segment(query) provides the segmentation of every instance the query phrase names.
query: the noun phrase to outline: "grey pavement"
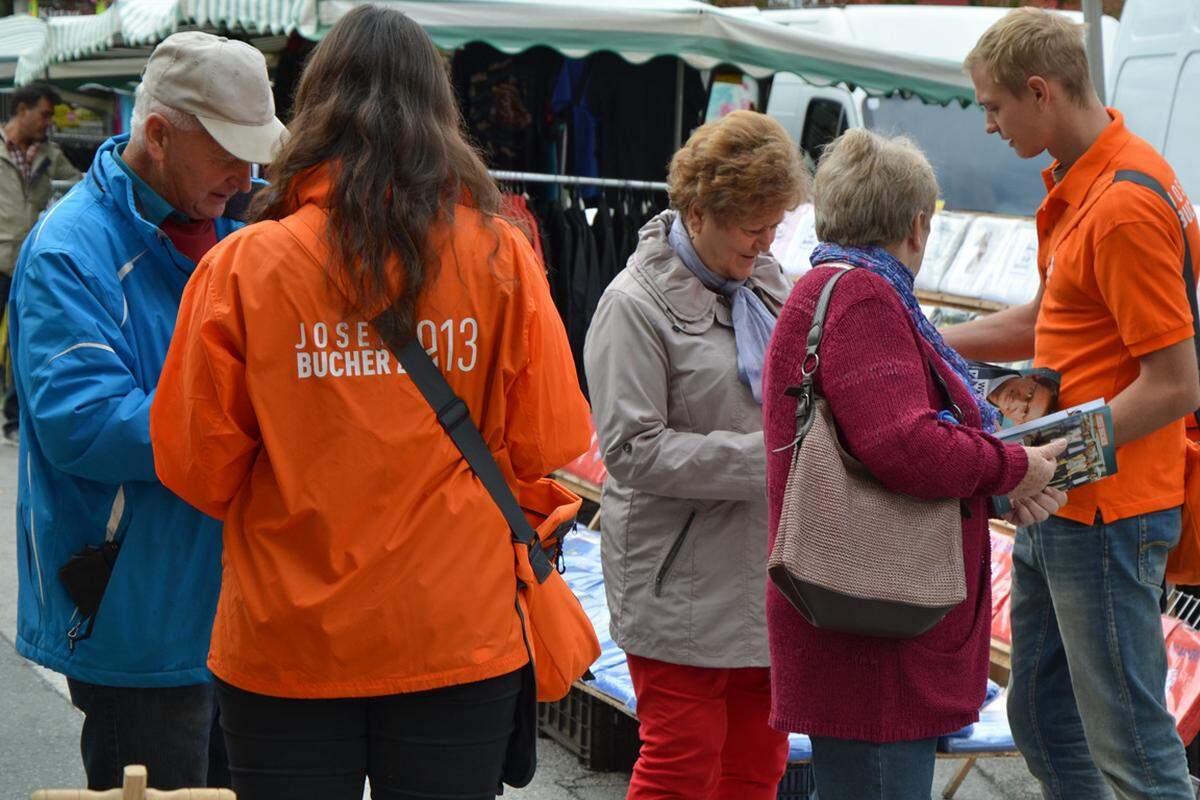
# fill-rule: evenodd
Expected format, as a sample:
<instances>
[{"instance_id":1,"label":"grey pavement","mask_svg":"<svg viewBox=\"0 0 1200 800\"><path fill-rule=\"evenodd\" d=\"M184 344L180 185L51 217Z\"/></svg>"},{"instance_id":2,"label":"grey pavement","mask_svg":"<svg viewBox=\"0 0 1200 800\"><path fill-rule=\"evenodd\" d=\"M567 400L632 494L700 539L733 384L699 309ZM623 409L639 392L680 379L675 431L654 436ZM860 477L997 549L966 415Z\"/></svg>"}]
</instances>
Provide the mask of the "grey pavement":
<instances>
[{"instance_id":1,"label":"grey pavement","mask_svg":"<svg viewBox=\"0 0 1200 800\"><path fill-rule=\"evenodd\" d=\"M0 670L0 800L26 799L34 789L56 787L83 787L84 781L77 740L82 718L67 699L65 679L21 659L13 648L16 626L16 555L15 512L17 469L17 449L0 444ZM519 800L622 800L628 785L628 773L594 773L583 768L574 756L552 741L540 741L540 769L532 785L522 790L507 790L504 797ZM1020 759L1008 758L980 762L955 796L961 800L1037 800L1036 786ZM962 762L939 762L935 784L937 798L942 788Z\"/></svg>"}]
</instances>

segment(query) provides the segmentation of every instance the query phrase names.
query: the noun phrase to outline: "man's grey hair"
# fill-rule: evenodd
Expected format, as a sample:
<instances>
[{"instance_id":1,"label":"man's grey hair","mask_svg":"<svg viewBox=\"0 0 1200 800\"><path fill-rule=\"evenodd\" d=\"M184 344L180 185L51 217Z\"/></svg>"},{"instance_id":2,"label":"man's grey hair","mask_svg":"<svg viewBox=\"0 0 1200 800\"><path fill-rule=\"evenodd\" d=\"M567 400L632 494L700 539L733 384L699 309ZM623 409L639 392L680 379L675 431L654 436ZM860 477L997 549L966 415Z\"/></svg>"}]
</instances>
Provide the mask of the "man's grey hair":
<instances>
[{"instance_id":1,"label":"man's grey hair","mask_svg":"<svg viewBox=\"0 0 1200 800\"><path fill-rule=\"evenodd\" d=\"M151 113L155 113L164 117L175 128L186 131L195 131L203 129L199 120L192 114L164 104L148 93L139 85L135 95L135 101L130 124L132 141L140 140L143 135L145 123Z\"/></svg>"}]
</instances>

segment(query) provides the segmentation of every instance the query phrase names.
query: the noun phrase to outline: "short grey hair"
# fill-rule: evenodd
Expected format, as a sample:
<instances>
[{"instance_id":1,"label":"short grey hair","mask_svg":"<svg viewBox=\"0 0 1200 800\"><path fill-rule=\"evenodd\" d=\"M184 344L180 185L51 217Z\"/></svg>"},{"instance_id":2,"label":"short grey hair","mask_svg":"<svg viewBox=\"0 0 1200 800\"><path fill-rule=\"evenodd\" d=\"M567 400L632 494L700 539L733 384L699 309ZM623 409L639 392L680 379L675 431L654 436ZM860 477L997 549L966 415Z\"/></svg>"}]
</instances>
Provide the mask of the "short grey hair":
<instances>
[{"instance_id":1,"label":"short grey hair","mask_svg":"<svg viewBox=\"0 0 1200 800\"><path fill-rule=\"evenodd\" d=\"M862 128L855 128L848 131L829 145L824 152L815 176L813 189L816 233L820 240L846 246L887 246L904 240L910 233L914 220L923 211L932 218L939 190L934 170L924 154L912 141L904 137L887 137Z\"/></svg>"},{"instance_id":2,"label":"short grey hair","mask_svg":"<svg viewBox=\"0 0 1200 800\"><path fill-rule=\"evenodd\" d=\"M164 117L175 128L186 131L194 131L201 130L202 126L197 118L192 114L167 105L143 90L140 84L135 92L135 101L130 124L131 140L140 140L144 132L144 126L150 114L155 113Z\"/></svg>"}]
</instances>

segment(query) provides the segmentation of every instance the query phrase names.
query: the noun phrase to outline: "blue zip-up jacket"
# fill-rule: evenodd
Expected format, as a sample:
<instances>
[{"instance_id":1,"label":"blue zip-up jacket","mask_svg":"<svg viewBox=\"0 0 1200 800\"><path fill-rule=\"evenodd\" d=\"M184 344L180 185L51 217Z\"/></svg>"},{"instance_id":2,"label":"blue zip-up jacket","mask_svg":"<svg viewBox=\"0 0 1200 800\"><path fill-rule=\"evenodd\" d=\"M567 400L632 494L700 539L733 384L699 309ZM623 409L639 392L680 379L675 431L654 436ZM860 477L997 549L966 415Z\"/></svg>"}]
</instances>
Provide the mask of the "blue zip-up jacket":
<instances>
[{"instance_id":1,"label":"blue zip-up jacket","mask_svg":"<svg viewBox=\"0 0 1200 800\"><path fill-rule=\"evenodd\" d=\"M195 684L210 680L206 662L220 581L220 523L193 509L157 481L149 431L149 410L175 325L180 298L195 264L177 250L164 233L138 213L132 181L114 158L129 136L119 136L102 145L88 174L33 229L22 249L15 272L9 310L14 372L20 404L20 470L17 511L19 593L17 650L26 657L76 680L112 686L159 687ZM78 617L57 572L84 545L104 542L110 519L121 549L90 636L71 647L68 636ZM224 217L215 221L218 240L241 225Z\"/></svg>"}]
</instances>

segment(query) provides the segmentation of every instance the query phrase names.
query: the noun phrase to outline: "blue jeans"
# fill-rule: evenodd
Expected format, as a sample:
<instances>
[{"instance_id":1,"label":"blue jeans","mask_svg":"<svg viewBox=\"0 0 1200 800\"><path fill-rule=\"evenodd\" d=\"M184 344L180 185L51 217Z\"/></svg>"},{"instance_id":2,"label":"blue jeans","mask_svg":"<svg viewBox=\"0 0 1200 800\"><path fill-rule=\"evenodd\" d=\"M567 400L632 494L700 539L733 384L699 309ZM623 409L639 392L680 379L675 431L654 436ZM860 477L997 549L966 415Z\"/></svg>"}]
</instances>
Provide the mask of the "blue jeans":
<instances>
[{"instance_id":1,"label":"blue jeans","mask_svg":"<svg viewBox=\"0 0 1200 800\"><path fill-rule=\"evenodd\" d=\"M812 737L812 762L818 797L822 800L926 800L931 796L938 738L880 744L846 739Z\"/></svg>"},{"instance_id":2,"label":"blue jeans","mask_svg":"<svg viewBox=\"0 0 1200 800\"><path fill-rule=\"evenodd\" d=\"M72 702L85 715L81 737L81 750L89 789L99 791L121 787L124 766L141 763L147 767L149 786L161 790L231 786L224 740L219 726L215 690L212 683L181 687L141 688L111 687L67 679Z\"/></svg>"},{"instance_id":3,"label":"blue jeans","mask_svg":"<svg viewBox=\"0 0 1200 800\"><path fill-rule=\"evenodd\" d=\"M1167 555L1180 538L1181 514L1177 508L1103 524L1086 525L1056 517L1017 532L1013 555L1011 675L1007 708L1014 740L1049 800L1096 800L1100 798L1193 800L1184 747L1165 704L1166 659L1159 607Z\"/></svg>"}]
</instances>

